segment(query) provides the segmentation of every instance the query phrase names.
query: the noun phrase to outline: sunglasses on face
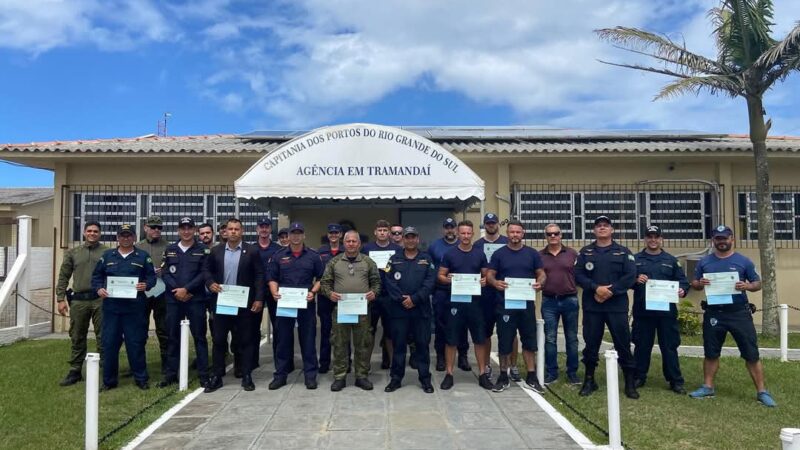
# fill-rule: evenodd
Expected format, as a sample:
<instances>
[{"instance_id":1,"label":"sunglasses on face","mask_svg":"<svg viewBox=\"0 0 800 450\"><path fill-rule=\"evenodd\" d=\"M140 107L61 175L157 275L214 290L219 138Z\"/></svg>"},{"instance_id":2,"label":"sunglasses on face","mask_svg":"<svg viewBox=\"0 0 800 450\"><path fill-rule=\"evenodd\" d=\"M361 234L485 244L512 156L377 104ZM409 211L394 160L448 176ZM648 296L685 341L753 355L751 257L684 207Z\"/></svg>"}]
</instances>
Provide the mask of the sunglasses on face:
<instances>
[{"instance_id":1,"label":"sunglasses on face","mask_svg":"<svg viewBox=\"0 0 800 450\"><path fill-rule=\"evenodd\" d=\"M157 225L153 225L148 227L155 230L162 230L163 228L163 226Z\"/></svg>"},{"instance_id":2,"label":"sunglasses on face","mask_svg":"<svg viewBox=\"0 0 800 450\"><path fill-rule=\"evenodd\" d=\"M400 231L392 231L391 234L394 235L398 236L402 234L402 232Z\"/></svg>"},{"instance_id":3,"label":"sunglasses on face","mask_svg":"<svg viewBox=\"0 0 800 450\"><path fill-rule=\"evenodd\" d=\"M549 237L556 237L561 235L561 232L559 231L557 232L548 232L545 234Z\"/></svg>"}]
</instances>

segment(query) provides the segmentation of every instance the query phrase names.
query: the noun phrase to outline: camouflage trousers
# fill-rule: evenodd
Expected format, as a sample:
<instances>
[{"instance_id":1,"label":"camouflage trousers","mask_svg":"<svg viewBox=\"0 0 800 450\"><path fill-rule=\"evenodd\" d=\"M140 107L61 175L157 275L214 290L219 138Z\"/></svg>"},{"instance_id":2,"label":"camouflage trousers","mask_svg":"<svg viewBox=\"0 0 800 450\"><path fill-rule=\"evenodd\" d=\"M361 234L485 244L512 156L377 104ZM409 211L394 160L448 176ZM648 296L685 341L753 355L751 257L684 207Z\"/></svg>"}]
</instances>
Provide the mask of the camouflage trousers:
<instances>
[{"instance_id":1,"label":"camouflage trousers","mask_svg":"<svg viewBox=\"0 0 800 450\"><path fill-rule=\"evenodd\" d=\"M94 300L77 300L71 302L69 314L70 318L70 324L69 335L71 339L71 356L69 362L72 371L80 372L87 353L87 340L90 323L93 324L96 341L96 351L102 355L101 337L102 315L102 299L96 299Z\"/></svg>"},{"instance_id":2,"label":"camouflage trousers","mask_svg":"<svg viewBox=\"0 0 800 450\"><path fill-rule=\"evenodd\" d=\"M337 318L337 312L335 308L332 314L333 323L332 332L333 358L333 373L334 379L344 379L347 373L350 343L352 335L353 351L353 366L356 378L366 378L370 370L370 363L373 344L373 336L369 315L360 315L357 324L339 324Z\"/></svg>"}]
</instances>

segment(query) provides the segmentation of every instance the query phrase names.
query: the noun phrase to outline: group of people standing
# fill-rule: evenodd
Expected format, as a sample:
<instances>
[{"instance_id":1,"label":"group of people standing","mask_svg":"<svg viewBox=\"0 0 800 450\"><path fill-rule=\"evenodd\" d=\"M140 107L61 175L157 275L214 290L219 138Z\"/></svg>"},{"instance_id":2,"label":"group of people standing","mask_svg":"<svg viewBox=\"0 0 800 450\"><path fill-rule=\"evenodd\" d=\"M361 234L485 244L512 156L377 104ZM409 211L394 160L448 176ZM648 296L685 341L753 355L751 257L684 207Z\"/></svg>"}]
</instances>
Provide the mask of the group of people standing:
<instances>
[{"instance_id":1,"label":"group of people standing","mask_svg":"<svg viewBox=\"0 0 800 450\"><path fill-rule=\"evenodd\" d=\"M737 272L736 292L726 302L704 305L704 384L689 395L695 398L712 397L721 347L728 332L734 337L757 388L757 400L770 407L776 404L766 389L752 318L745 292L760 290L760 280L751 261L733 250L732 230L722 225L712 232L712 252L701 260L690 284L678 260L664 250L660 227L647 227L643 250L635 255L613 239L612 219L601 215L594 220L595 241L577 251L562 244L561 229L555 223L545 226L546 247L538 251L524 244L526 229L521 221L509 220L503 237L497 215L490 213L483 217L484 236L476 241L473 222L444 219L441 237L431 243L427 252L421 251L419 230L380 220L375 224L373 242L362 244L362 235L337 223L328 225L327 243L315 251L306 245L304 224L296 222L278 232L281 244L272 241L272 222L268 217L257 222L258 240L252 244L242 242L242 222L232 217L219 229L220 243L213 245L213 228L186 217L178 222L179 240L171 244L161 240L162 219L156 216L146 219L146 238L134 245L135 230L128 224L118 228L116 249L100 245L100 224L88 221L84 228L84 244L66 253L56 289L59 313L70 314L71 370L60 384L70 385L80 381L89 323L94 323L103 360L103 389L114 389L118 383L118 353L124 341L131 371L137 387L149 388L144 348L153 311L162 359L162 388L177 382L180 320L188 317L197 355L195 364L206 393L222 387L230 334L235 374L246 392L255 389L251 371L259 366L260 330L265 306L273 329L274 376L268 387L272 390L283 387L294 368L295 329L299 340L305 387L316 390L318 374L333 371L332 392L345 389L348 372L355 371L354 386L371 391L370 363L379 320L383 328L381 369L390 369L390 381L384 390L391 393L402 386L408 353L423 391L432 394L430 340L434 328L435 370L445 372L439 389L452 389L454 369L471 370L467 354L471 339L482 387L499 393L516 381L539 393L546 392L536 379L536 292L541 292L541 313L545 323L545 386L560 380L556 341L559 319L566 339L566 382L580 386L580 396L590 396L598 387L594 375L605 328L609 330L623 370L626 396L635 399L646 382L656 334L663 359L663 373L671 391L686 394L677 352L680 341L675 303L655 309L646 298L648 280L677 281L677 296L685 297L690 287L701 291L712 282L707 273ZM216 302L226 289L244 288L241 306L232 307ZM578 311L583 310L584 380L578 377ZM489 360L495 328L500 366L495 380ZM527 374L523 381L516 361L520 344ZM634 293L632 333L628 315L630 289ZM214 346L210 363L206 339L208 324ZM364 312L344 314L346 301L349 308L365 304ZM108 284L131 280L127 291ZM317 348L317 317L321 335ZM583 289L579 308L577 288Z\"/></svg>"}]
</instances>

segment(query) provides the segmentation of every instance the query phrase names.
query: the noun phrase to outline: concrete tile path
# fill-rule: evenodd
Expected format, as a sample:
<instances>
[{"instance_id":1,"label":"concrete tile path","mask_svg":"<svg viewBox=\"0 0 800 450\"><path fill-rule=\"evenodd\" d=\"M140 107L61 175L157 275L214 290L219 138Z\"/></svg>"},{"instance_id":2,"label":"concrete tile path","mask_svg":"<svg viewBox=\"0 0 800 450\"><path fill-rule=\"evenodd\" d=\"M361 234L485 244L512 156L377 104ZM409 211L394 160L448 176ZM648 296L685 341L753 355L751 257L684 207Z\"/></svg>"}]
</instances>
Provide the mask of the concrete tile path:
<instances>
[{"instance_id":1,"label":"concrete tile path","mask_svg":"<svg viewBox=\"0 0 800 450\"><path fill-rule=\"evenodd\" d=\"M374 391L364 391L354 386L352 373L348 378L348 386L338 394L329 390L331 373L319 376L319 389L311 391L306 389L300 371L291 373L288 386L269 392L267 386L272 377L272 359L269 344L262 347L261 366L254 374L255 392L243 392L237 379L229 375L224 378L225 387L216 392L198 396L160 427L136 448L141 449L289 449L296 448L389 449L573 449L580 448L523 390L514 384L505 392L493 393L477 386L477 374L456 369L454 387L448 391L438 389L444 372L434 372L435 394L425 394L420 388L413 370L407 370L403 387L394 393L384 393L383 389L389 380L388 371L379 369L379 354L373 355L371 380L375 386ZM296 365L300 366L298 351Z\"/></svg>"}]
</instances>

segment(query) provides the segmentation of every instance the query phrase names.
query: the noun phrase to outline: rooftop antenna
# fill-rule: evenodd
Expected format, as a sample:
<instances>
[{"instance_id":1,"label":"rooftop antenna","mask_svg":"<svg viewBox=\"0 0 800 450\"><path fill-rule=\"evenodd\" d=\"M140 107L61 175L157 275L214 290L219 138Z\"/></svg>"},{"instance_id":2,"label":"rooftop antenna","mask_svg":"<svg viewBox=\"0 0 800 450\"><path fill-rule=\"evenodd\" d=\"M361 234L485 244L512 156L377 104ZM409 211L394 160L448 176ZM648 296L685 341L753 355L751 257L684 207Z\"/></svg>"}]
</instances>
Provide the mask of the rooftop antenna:
<instances>
[{"instance_id":1,"label":"rooftop antenna","mask_svg":"<svg viewBox=\"0 0 800 450\"><path fill-rule=\"evenodd\" d=\"M163 119L159 120L157 124L157 136L160 137L166 137L167 135L167 121L170 116L171 118L171 113L167 112L165 112L163 116Z\"/></svg>"}]
</instances>

